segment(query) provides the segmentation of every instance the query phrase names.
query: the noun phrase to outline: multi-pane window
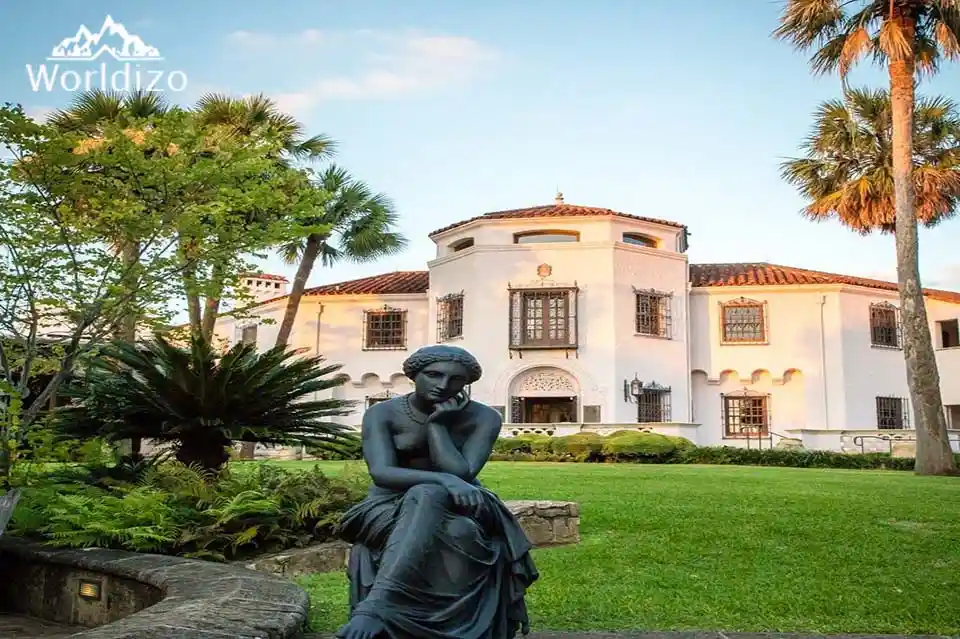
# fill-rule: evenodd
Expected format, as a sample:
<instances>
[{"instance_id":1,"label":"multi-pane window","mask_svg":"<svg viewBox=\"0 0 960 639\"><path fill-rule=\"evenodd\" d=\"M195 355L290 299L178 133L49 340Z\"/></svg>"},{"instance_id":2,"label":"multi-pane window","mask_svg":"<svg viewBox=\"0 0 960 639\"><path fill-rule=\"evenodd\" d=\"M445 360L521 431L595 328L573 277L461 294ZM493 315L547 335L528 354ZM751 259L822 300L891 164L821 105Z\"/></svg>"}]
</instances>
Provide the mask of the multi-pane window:
<instances>
[{"instance_id":1,"label":"multi-pane window","mask_svg":"<svg viewBox=\"0 0 960 639\"><path fill-rule=\"evenodd\" d=\"M638 412L637 422L642 423L659 423L671 421L671 388L654 385L642 389L641 393L636 397Z\"/></svg>"},{"instance_id":2,"label":"multi-pane window","mask_svg":"<svg viewBox=\"0 0 960 639\"><path fill-rule=\"evenodd\" d=\"M891 429L897 430L904 429L909 429L910 425L909 418L908 403L904 398L898 397L885 397L877 396L876 401L877 427L884 430Z\"/></svg>"},{"instance_id":3,"label":"multi-pane window","mask_svg":"<svg viewBox=\"0 0 960 639\"><path fill-rule=\"evenodd\" d=\"M886 302L881 303L874 303L870 305L870 321L871 345L889 348L901 348L901 326L898 307Z\"/></svg>"},{"instance_id":4,"label":"multi-pane window","mask_svg":"<svg viewBox=\"0 0 960 639\"><path fill-rule=\"evenodd\" d=\"M377 310L369 310L364 312L363 345L363 350L401 350L406 348L406 339L407 311L385 307Z\"/></svg>"},{"instance_id":5,"label":"multi-pane window","mask_svg":"<svg viewBox=\"0 0 960 639\"><path fill-rule=\"evenodd\" d=\"M644 335L668 338L672 337L672 328L671 307L672 297L669 293L654 291L645 291L635 290L635 332L640 335Z\"/></svg>"},{"instance_id":6,"label":"multi-pane window","mask_svg":"<svg viewBox=\"0 0 960 639\"><path fill-rule=\"evenodd\" d=\"M443 342L455 338L463 336L463 293L452 294L439 298L437 304L437 342Z\"/></svg>"},{"instance_id":7,"label":"multi-pane window","mask_svg":"<svg viewBox=\"0 0 960 639\"><path fill-rule=\"evenodd\" d=\"M724 431L724 436L728 438L760 436L768 436L770 423L769 404L769 396L744 392L722 395L722 403Z\"/></svg>"},{"instance_id":8,"label":"multi-pane window","mask_svg":"<svg viewBox=\"0 0 960 639\"><path fill-rule=\"evenodd\" d=\"M530 348L575 348L577 344L577 288L544 288L542 289L514 289L510 291L510 347L515 349Z\"/></svg>"},{"instance_id":9,"label":"multi-pane window","mask_svg":"<svg viewBox=\"0 0 960 639\"><path fill-rule=\"evenodd\" d=\"M765 343L767 339L765 304L757 301L741 298L727 302L721 304L721 341L726 344L747 343Z\"/></svg>"}]
</instances>

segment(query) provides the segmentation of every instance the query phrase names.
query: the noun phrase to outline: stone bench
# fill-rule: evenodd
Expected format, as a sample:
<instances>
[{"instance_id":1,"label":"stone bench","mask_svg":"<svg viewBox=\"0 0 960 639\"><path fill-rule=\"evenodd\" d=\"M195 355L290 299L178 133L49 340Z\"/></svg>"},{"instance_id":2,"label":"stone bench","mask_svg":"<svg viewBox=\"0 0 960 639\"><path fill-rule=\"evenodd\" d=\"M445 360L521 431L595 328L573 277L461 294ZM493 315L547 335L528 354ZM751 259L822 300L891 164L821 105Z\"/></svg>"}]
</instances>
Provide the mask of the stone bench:
<instances>
[{"instance_id":1,"label":"stone bench","mask_svg":"<svg viewBox=\"0 0 960 639\"><path fill-rule=\"evenodd\" d=\"M578 543L580 539L579 530L579 504L573 502L537 500L505 501L507 506L517 519L534 547L546 547ZM345 569L348 561L350 545L341 541L333 541L290 550L242 562L247 568L262 572L294 577L304 574L332 572Z\"/></svg>"}]
</instances>

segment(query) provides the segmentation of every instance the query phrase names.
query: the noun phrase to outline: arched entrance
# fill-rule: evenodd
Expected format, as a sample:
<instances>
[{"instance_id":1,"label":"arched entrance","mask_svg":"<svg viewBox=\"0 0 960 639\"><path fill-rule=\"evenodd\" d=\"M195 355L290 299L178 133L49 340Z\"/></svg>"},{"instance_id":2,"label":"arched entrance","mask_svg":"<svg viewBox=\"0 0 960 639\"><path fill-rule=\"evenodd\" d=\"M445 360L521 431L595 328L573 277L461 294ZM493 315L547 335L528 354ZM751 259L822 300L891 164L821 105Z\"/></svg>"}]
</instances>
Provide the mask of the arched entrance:
<instances>
[{"instance_id":1,"label":"arched entrance","mask_svg":"<svg viewBox=\"0 0 960 639\"><path fill-rule=\"evenodd\" d=\"M538 424L561 423L579 423L580 388L577 380L567 372L555 367L538 367L519 373L510 384L510 423Z\"/></svg>"}]
</instances>

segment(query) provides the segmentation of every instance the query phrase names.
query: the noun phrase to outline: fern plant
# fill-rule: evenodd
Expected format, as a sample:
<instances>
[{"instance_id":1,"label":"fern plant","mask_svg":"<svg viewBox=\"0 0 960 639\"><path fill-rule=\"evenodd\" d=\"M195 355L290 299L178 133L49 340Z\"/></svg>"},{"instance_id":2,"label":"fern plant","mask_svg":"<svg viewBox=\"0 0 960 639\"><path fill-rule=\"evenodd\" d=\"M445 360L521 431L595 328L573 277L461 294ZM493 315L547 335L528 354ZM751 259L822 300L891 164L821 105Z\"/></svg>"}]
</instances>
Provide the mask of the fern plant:
<instances>
[{"instance_id":1,"label":"fern plant","mask_svg":"<svg viewBox=\"0 0 960 639\"><path fill-rule=\"evenodd\" d=\"M281 346L259 354L254 345L239 343L222 355L201 337L195 337L188 348L178 347L159 335L144 346L121 342L108 345L85 372L83 381L72 393L73 404L55 410L54 423L61 436L77 439L100 437L112 441L135 438L174 443L176 458L186 465L197 464L208 470L220 469L229 459L228 449L236 440L273 445L305 445L313 449L338 449L351 443L349 430L331 419L352 413L352 401L327 398L317 400L317 395L343 383L335 374L341 365L324 365L321 357L302 357L297 350Z\"/></svg>"}]
</instances>

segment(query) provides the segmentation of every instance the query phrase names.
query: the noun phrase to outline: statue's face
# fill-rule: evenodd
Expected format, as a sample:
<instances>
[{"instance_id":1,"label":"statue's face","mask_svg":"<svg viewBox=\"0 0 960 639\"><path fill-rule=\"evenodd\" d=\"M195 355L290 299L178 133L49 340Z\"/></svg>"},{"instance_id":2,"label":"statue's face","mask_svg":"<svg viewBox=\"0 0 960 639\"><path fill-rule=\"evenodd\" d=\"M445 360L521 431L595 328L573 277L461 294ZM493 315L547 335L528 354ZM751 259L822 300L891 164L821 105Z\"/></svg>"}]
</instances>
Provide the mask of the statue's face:
<instances>
[{"instance_id":1,"label":"statue's face","mask_svg":"<svg viewBox=\"0 0 960 639\"><path fill-rule=\"evenodd\" d=\"M414 381L416 395L432 403L438 403L453 397L463 389L468 381L468 370L462 365L455 362L437 362L427 366L418 373Z\"/></svg>"}]
</instances>

